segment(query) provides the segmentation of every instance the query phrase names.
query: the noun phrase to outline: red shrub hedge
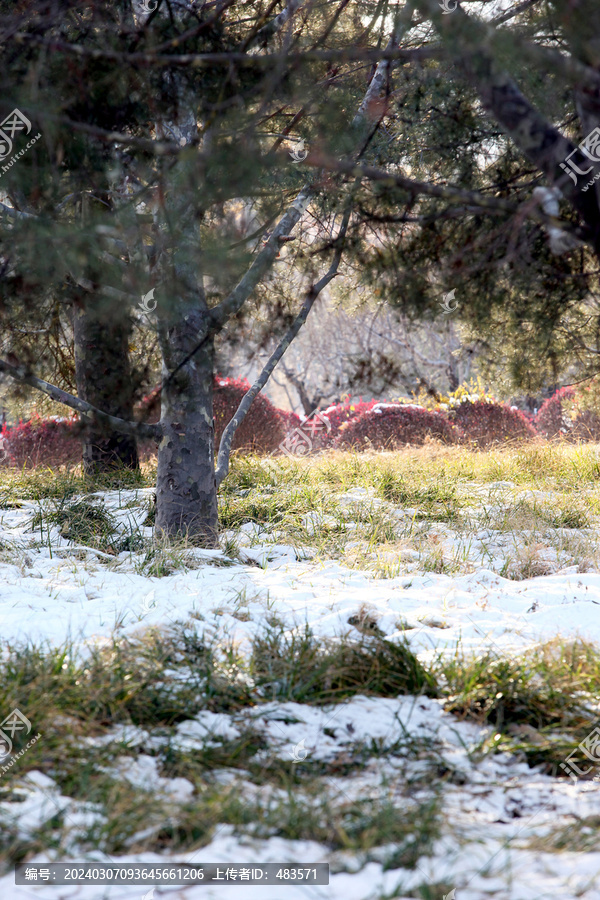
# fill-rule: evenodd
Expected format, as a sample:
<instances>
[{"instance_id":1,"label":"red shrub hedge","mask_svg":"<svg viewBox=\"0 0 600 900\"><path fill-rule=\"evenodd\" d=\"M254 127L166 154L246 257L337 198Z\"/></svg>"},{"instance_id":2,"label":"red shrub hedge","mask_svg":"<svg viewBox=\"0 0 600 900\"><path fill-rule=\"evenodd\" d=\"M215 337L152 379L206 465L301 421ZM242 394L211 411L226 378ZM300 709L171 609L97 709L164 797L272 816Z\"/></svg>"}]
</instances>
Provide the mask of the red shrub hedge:
<instances>
[{"instance_id":1,"label":"red shrub hedge","mask_svg":"<svg viewBox=\"0 0 600 900\"><path fill-rule=\"evenodd\" d=\"M600 441L600 414L589 406L591 392L595 390L597 396L597 386L593 383L575 388L568 386L560 389L550 398L544 402L535 419L535 424L538 432L548 439L553 439L561 437L571 441Z\"/></svg>"},{"instance_id":2,"label":"red shrub hedge","mask_svg":"<svg viewBox=\"0 0 600 900\"><path fill-rule=\"evenodd\" d=\"M365 401L361 400L351 403L349 402L336 404L322 411L322 415L328 419L331 425L331 429L329 433L326 437L325 446L333 446L340 433L340 429L348 422L359 417L370 410L379 403L385 401L379 401L375 400Z\"/></svg>"},{"instance_id":3,"label":"red shrub hedge","mask_svg":"<svg viewBox=\"0 0 600 900\"><path fill-rule=\"evenodd\" d=\"M365 401L361 398L358 402L352 403L339 403L321 411L321 414L327 417L331 424L333 432L337 433L340 427L347 422L369 411L380 402L375 400Z\"/></svg>"},{"instance_id":4,"label":"red shrub hedge","mask_svg":"<svg viewBox=\"0 0 600 900\"><path fill-rule=\"evenodd\" d=\"M268 453L276 451L285 437L286 432L299 426L300 418L294 413L285 412L274 407L267 398L260 393L254 400L244 420L238 429L234 438L232 449L251 450L258 453ZM247 380L215 376L213 388L213 413L215 421L215 454L217 453L223 431L235 413L244 395L251 386ZM160 388L156 387L142 400L138 413L139 417L146 407L152 409L146 421L157 422L160 417ZM145 443L142 450L144 455L147 448Z\"/></svg>"},{"instance_id":5,"label":"red shrub hedge","mask_svg":"<svg viewBox=\"0 0 600 900\"><path fill-rule=\"evenodd\" d=\"M277 411L284 425L286 432L291 431L301 426L302 421L299 415L292 411L277 409Z\"/></svg>"},{"instance_id":6,"label":"red shrub hedge","mask_svg":"<svg viewBox=\"0 0 600 900\"><path fill-rule=\"evenodd\" d=\"M457 426L462 435L462 441L468 444L476 444L478 448L488 447L492 445L514 441L532 440L536 435L536 431L521 411L502 403L494 403L487 400L481 400L471 401L467 400L449 410L448 414L451 421Z\"/></svg>"},{"instance_id":7,"label":"red shrub hedge","mask_svg":"<svg viewBox=\"0 0 600 900\"><path fill-rule=\"evenodd\" d=\"M534 420L534 424L538 433L547 439L553 439L570 433L572 425L571 421L565 416L563 408L563 400L573 400L575 392L572 387L564 387L555 392L555 394L543 403Z\"/></svg>"},{"instance_id":8,"label":"red shrub hedge","mask_svg":"<svg viewBox=\"0 0 600 900\"><path fill-rule=\"evenodd\" d=\"M572 429L569 434L570 439L577 441L591 441L595 442L600 441L600 416L592 410L587 409L580 412L574 420Z\"/></svg>"},{"instance_id":9,"label":"red shrub hedge","mask_svg":"<svg viewBox=\"0 0 600 900\"><path fill-rule=\"evenodd\" d=\"M320 421L327 420L329 427L310 428L310 421L315 417L314 413L308 417L308 424L306 428L302 428L302 420L293 413L287 414L280 410L280 415L290 415L295 416L297 423L290 426L289 431L299 428L309 434L312 450L319 450L333 447L339 434L340 428L350 420L373 408L379 401L373 400L364 402L361 397L359 402L352 403L348 402L335 404L325 409L318 411Z\"/></svg>"},{"instance_id":10,"label":"red shrub hedge","mask_svg":"<svg viewBox=\"0 0 600 900\"><path fill-rule=\"evenodd\" d=\"M82 456L82 446L81 439L78 435L78 419L58 420L36 416L31 419L14 426L4 426L2 433L6 455L2 461L6 465L33 467L39 465L54 466L80 463Z\"/></svg>"},{"instance_id":11,"label":"red shrub hedge","mask_svg":"<svg viewBox=\"0 0 600 900\"><path fill-rule=\"evenodd\" d=\"M457 430L442 413L429 411L421 407L394 405L388 405L380 403L340 427L335 446L339 448L349 448L364 449L368 447L375 449L395 449L408 444L421 445L430 437L446 443L455 443Z\"/></svg>"},{"instance_id":12,"label":"red shrub hedge","mask_svg":"<svg viewBox=\"0 0 600 900\"><path fill-rule=\"evenodd\" d=\"M232 449L242 449L262 453L269 453L277 451L285 436L288 429L288 423L279 410L271 404L267 398L259 394L254 400L245 418L235 434ZM250 385L246 380L226 378L216 376L214 386L213 411L215 422L215 452L217 452L223 430L233 416Z\"/></svg>"}]
</instances>

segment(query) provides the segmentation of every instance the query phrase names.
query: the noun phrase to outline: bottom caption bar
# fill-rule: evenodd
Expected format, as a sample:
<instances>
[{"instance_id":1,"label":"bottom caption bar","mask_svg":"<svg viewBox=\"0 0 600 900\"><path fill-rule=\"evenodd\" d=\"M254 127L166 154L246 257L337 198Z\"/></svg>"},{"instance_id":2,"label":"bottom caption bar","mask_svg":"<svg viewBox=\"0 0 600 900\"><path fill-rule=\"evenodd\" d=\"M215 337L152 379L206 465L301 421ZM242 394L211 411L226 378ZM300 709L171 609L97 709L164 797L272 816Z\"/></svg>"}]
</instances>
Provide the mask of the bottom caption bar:
<instances>
[{"instance_id":1,"label":"bottom caption bar","mask_svg":"<svg viewBox=\"0 0 600 900\"><path fill-rule=\"evenodd\" d=\"M105 885L109 884L174 885L234 883L245 884L278 885L286 883L300 883L314 885L329 885L329 864L321 863L309 865L268 863L259 865L187 864L152 864L127 866L115 864L53 863L44 865L36 864L15 866L15 884L22 885L35 883L62 885Z\"/></svg>"}]
</instances>

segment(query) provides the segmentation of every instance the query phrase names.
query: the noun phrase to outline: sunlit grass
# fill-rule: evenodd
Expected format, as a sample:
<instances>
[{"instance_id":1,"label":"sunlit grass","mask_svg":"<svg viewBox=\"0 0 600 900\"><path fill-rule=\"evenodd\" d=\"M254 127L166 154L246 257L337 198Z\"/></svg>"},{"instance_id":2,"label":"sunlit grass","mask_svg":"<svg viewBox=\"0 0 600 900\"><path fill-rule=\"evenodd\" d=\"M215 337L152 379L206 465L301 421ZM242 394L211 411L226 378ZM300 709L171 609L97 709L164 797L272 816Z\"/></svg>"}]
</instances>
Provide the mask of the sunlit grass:
<instances>
[{"instance_id":1,"label":"sunlit grass","mask_svg":"<svg viewBox=\"0 0 600 900\"><path fill-rule=\"evenodd\" d=\"M547 574L567 565L577 565L580 571L596 570L600 565L596 528L600 525L600 475L598 445L535 444L480 452L434 444L387 453L356 453L326 452L308 459L235 455L218 499L223 548L232 559L240 559L240 533L251 523L258 529L241 543L277 542L292 546L299 557L334 558L379 577L390 577L419 568L437 574L474 571L469 555L475 537L485 530L511 538L512 545L502 547L503 561L497 564L498 552L479 545L479 565L484 559L503 576L518 579ZM77 467L70 471L0 469L0 507L17 508L25 499L39 502L40 544L49 544L48 524L57 524L65 538L80 532L79 543L112 552L125 549L144 554L134 564L140 574L168 575L179 568L194 567L194 560L179 546L169 549L140 534L112 536L106 522L94 534L93 521L74 527L74 514L91 491L152 487L156 464L146 463L141 474L124 473L90 482ZM455 537L456 547L444 548L430 532L432 526L448 525ZM153 526L155 509L152 499L142 499L149 509L143 525ZM136 502L127 499L121 509ZM11 551L2 558L16 559Z\"/></svg>"}]
</instances>

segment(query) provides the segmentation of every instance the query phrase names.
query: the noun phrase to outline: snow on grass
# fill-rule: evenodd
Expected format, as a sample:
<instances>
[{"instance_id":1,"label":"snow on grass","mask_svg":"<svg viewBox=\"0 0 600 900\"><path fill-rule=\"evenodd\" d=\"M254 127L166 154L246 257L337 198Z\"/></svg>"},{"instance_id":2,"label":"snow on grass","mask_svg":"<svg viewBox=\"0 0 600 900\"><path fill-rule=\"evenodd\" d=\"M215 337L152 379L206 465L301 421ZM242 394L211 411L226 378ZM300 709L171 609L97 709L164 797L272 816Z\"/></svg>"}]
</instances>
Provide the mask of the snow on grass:
<instances>
[{"instance_id":1,"label":"snow on grass","mask_svg":"<svg viewBox=\"0 0 600 900\"><path fill-rule=\"evenodd\" d=\"M61 492L58 483L18 479L0 492L0 597L4 646L39 645L28 663L5 652L8 705L30 715L43 737L0 780L0 860L94 859L108 861L331 862L331 885L318 888L286 886L285 897L439 899L456 887L457 900L600 896L599 785L559 777L558 763L593 727L600 676L591 645L600 644L599 465L594 449L560 448L476 454L450 449L281 463L238 460L221 498L222 546L215 552L152 543L152 488L86 492L75 479ZM102 887L44 887L48 898L143 897L140 886ZM424 693L403 695L395 681L407 647L432 674L413 673ZM238 895L239 887L181 887L173 895L187 898ZM0 878L2 897L35 897L40 889L16 887L11 872ZM245 896L281 896L281 889L245 886ZM146 635L177 634L150 650ZM366 695L351 677L364 666ZM579 637L590 643L571 653L568 642Z\"/></svg>"},{"instance_id":2,"label":"snow on grass","mask_svg":"<svg viewBox=\"0 0 600 900\"><path fill-rule=\"evenodd\" d=\"M591 784L574 785L541 774L504 753L478 760L471 758L485 731L444 714L438 701L410 698L393 699L356 697L339 709L317 709L298 704L270 704L251 715L280 751L305 734L310 758L332 761L331 773L320 779L318 800L314 791L305 802L326 821L327 809L338 807L339 818L351 834L352 813L367 816L368 802L383 800L413 816L410 838L418 833L437 770L442 767L451 775L444 783L439 832L416 865L398 863L399 843L409 861L411 839L389 841L379 847L346 849L334 840L332 847L304 839L286 839L268 834L270 822L263 820L257 835L243 838L228 823L214 822L211 839L199 849L165 855L154 852L118 853L119 862L133 864L172 861L254 864L261 862L331 863L332 875L328 888L298 889L287 886L285 896L347 897L428 896L414 891L429 886L430 896L441 896L434 887L455 885L459 896L472 900L489 897L550 897L559 890L561 897L594 896L600 859L600 844L579 853L576 834L559 855L539 848L543 834L563 832L575 822L596 822L598 814L598 794ZM32 771L15 783L16 801L0 803L5 828L13 828L24 837L60 813L65 820L63 851L82 858L111 862L116 856L87 849L81 835L105 821L102 813L91 805L62 796L48 777ZM141 790L169 793L170 804L163 808L162 819L130 836L130 843L142 842L165 827L168 814L174 815L173 799L178 796L183 805L189 798L190 782L186 779L157 779L155 758L141 755L122 770L127 780L137 782ZM229 778L216 779L248 801L270 809L275 823L274 805L291 801L288 791L259 790L240 770L229 770ZM43 896L57 899L69 896L88 898L138 896L131 888L78 888L75 894L63 887L45 887ZM339 756L371 739L379 743L379 756L366 756L358 773L343 773ZM180 897L234 896L236 887L178 889ZM15 898L31 897L31 889L12 886L8 875L0 883ZM252 896L281 896L280 888L246 888ZM293 801L302 809L303 783L294 788ZM32 860L43 862L53 857L38 853ZM392 752L381 755L385 744Z\"/></svg>"}]
</instances>

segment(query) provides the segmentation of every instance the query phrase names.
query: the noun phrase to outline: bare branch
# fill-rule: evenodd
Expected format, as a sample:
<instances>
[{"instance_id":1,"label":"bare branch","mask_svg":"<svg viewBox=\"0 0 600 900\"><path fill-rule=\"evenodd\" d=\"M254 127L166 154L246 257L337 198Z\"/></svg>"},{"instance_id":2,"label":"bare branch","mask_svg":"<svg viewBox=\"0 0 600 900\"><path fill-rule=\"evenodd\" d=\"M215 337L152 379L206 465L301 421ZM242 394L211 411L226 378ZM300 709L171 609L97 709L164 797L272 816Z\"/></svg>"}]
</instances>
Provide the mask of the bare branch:
<instances>
[{"instance_id":1,"label":"bare branch","mask_svg":"<svg viewBox=\"0 0 600 900\"><path fill-rule=\"evenodd\" d=\"M511 201L451 186L418 181L399 174L369 166L356 164L350 160L338 160L319 151L312 151L308 156L304 164L331 171L343 172L356 177L362 177L375 181L386 183L391 187L400 187L414 195L420 194L468 203L473 209L479 208L499 213L516 214L520 209L519 205ZM574 226L553 216L549 216L533 205L528 211L530 217L541 223L566 232L585 242L593 242L593 235L589 228Z\"/></svg>"},{"instance_id":2,"label":"bare branch","mask_svg":"<svg viewBox=\"0 0 600 900\"><path fill-rule=\"evenodd\" d=\"M21 368L16 367L5 361L0 359L0 373L5 374L19 383L25 384L42 392L56 402L63 404L77 411L83 416L112 430L121 433L158 440L162 432L159 425L150 425L142 423L130 422L108 414L100 410L88 403L37 377Z\"/></svg>"},{"instance_id":3,"label":"bare branch","mask_svg":"<svg viewBox=\"0 0 600 900\"><path fill-rule=\"evenodd\" d=\"M233 51L193 54L159 54L154 52L140 53L122 53L114 50L86 47L51 38L44 38L22 32L18 37L23 41L28 41L46 46L51 50L57 50L83 57L89 57L95 59L112 59L123 65L132 64L142 67L174 67L213 68L219 64L224 67L233 65L242 68L259 68L270 70L280 59L280 53L255 54ZM323 62L339 63L366 62L376 64L381 60L412 60L419 61L446 56L439 44L411 49L398 49L348 47L340 49L308 50L290 54L286 58L288 64L293 67L302 63Z\"/></svg>"},{"instance_id":4,"label":"bare branch","mask_svg":"<svg viewBox=\"0 0 600 900\"><path fill-rule=\"evenodd\" d=\"M217 462L216 475L217 489L228 474L231 446L237 429L245 417L254 399L266 384L275 367L304 324L315 301L321 292L336 275L340 263L343 250L343 242L347 229L350 217L350 205L348 203L336 241L337 246L329 269L325 274L316 284L312 285L308 292L301 310L290 328L282 339L266 364L258 378L243 398L234 416L225 429L221 438Z\"/></svg>"}]
</instances>

